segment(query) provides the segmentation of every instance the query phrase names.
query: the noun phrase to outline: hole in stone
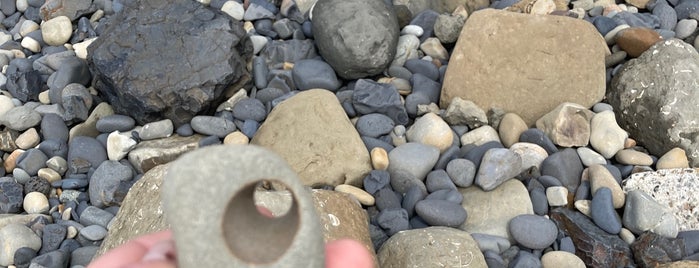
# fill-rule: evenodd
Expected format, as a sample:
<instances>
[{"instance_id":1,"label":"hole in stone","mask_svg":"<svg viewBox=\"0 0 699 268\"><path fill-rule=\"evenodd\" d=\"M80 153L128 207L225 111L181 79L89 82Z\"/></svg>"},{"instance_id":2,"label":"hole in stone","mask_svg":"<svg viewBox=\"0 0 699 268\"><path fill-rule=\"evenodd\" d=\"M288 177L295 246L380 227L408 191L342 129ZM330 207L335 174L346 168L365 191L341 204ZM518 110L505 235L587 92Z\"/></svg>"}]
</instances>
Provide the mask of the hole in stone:
<instances>
[{"instance_id":1,"label":"hole in stone","mask_svg":"<svg viewBox=\"0 0 699 268\"><path fill-rule=\"evenodd\" d=\"M244 261L253 264L266 264L276 261L288 250L296 235L300 226L300 213L297 201L292 193L282 195L287 197L288 209L284 210L270 209L277 216L272 216L268 213L260 213L256 204L256 195L267 193L255 194L261 182L256 182L246 186L233 196L227 205L222 224L224 235L229 248L234 255ZM282 183L272 179L273 183Z\"/></svg>"}]
</instances>

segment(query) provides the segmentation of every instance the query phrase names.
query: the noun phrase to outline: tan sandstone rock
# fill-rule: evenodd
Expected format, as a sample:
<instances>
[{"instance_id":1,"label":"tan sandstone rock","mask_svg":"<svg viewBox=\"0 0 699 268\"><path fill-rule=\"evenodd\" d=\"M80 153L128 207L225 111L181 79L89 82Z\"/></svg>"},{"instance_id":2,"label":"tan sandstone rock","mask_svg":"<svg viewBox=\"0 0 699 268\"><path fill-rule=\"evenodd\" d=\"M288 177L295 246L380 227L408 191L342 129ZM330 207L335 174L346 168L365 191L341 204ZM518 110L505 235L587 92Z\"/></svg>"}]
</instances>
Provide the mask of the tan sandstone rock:
<instances>
[{"instance_id":1,"label":"tan sandstone rock","mask_svg":"<svg viewBox=\"0 0 699 268\"><path fill-rule=\"evenodd\" d=\"M332 92L321 89L313 89L299 93L278 105L272 110L251 141L251 144L260 145L270 149L285 159L302 180L305 185L331 185L348 184L360 186L364 177L371 169L370 155L356 130L346 115L337 98Z\"/></svg>"},{"instance_id":2,"label":"tan sandstone rock","mask_svg":"<svg viewBox=\"0 0 699 268\"><path fill-rule=\"evenodd\" d=\"M584 21L562 16L544 16L514 13L490 9L485 9L473 13L466 22L451 57L442 88L440 106L445 109L454 97L460 97L474 102L484 110L499 108L518 114L530 127L539 118L563 102L574 102L588 108L603 99L605 91L605 56L610 54L604 39L592 25Z\"/></svg>"}]
</instances>

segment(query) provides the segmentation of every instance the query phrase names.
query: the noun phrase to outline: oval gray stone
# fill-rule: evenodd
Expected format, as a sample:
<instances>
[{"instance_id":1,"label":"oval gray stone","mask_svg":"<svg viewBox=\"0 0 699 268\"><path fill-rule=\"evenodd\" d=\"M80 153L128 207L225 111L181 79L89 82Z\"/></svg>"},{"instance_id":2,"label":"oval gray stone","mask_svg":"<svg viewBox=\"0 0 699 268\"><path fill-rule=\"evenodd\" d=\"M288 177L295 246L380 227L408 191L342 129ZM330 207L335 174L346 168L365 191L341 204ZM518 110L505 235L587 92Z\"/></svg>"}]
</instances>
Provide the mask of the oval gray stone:
<instances>
[{"instance_id":1,"label":"oval gray stone","mask_svg":"<svg viewBox=\"0 0 699 268\"><path fill-rule=\"evenodd\" d=\"M199 133L206 135L210 135L215 136L222 138L236 130L235 124L231 121L220 117L208 116L201 115L199 116L195 116L191 121L191 125L192 129Z\"/></svg>"},{"instance_id":2,"label":"oval gray stone","mask_svg":"<svg viewBox=\"0 0 699 268\"><path fill-rule=\"evenodd\" d=\"M524 214L513 218L509 223L508 227L513 238L520 244L531 249L544 249L554 242L558 233L558 230L555 224L550 220L541 216Z\"/></svg>"}]
</instances>

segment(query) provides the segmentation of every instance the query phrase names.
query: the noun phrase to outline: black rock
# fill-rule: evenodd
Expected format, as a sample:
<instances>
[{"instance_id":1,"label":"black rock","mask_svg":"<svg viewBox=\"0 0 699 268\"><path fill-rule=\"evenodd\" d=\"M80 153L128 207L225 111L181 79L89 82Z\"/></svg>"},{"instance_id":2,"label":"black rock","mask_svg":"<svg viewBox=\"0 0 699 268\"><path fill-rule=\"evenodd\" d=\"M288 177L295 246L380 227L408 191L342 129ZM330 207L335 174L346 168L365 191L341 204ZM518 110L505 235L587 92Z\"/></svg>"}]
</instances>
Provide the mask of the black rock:
<instances>
[{"instance_id":1,"label":"black rock","mask_svg":"<svg viewBox=\"0 0 699 268\"><path fill-rule=\"evenodd\" d=\"M50 89L49 96L53 103L59 103L63 88L70 84L76 83L84 86L89 84L91 80L91 75L86 61L73 55L62 59L60 62L56 71L49 76L47 83Z\"/></svg>"},{"instance_id":2,"label":"black rock","mask_svg":"<svg viewBox=\"0 0 699 268\"><path fill-rule=\"evenodd\" d=\"M366 79L360 79L355 83L352 99L352 103L356 111L360 114L381 113L391 118L397 125L406 125L409 119L406 111L401 101L400 95L395 87L391 84L382 84Z\"/></svg>"},{"instance_id":3,"label":"black rock","mask_svg":"<svg viewBox=\"0 0 699 268\"><path fill-rule=\"evenodd\" d=\"M337 78L335 72L330 65L323 61L312 59L305 60L296 61L292 70L293 79L296 86L299 90L304 90L318 88L329 90L335 92L341 85L340 81Z\"/></svg>"},{"instance_id":4,"label":"black rock","mask_svg":"<svg viewBox=\"0 0 699 268\"><path fill-rule=\"evenodd\" d=\"M354 79L379 74L387 67L394 58L399 35L398 21L394 11L381 1L365 0L321 0L316 3L312 11L313 24L312 29L320 53L324 58L334 69L340 77L347 79Z\"/></svg>"},{"instance_id":5,"label":"black rock","mask_svg":"<svg viewBox=\"0 0 699 268\"><path fill-rule=\"evenodd\" d=\"M434 36L434 26L437 19L439 15L436 11L429 9L417 13L410 22L411 25L416 25L420 26L424 30L423 34L420 38L420 43L424 42L428 38Z\"/></svg>"},{"instance_id":6,"label":"black rock","mask_svg":"<svg viewBox=\"0 0 699 268\"><path fill-rule=\"evenodd\" d=\"M661 264L681 260L687 255L685 250L684 239L679 239L667 238L651 232L644 232L630 245L636 262L640 267L655 267Z\"/></svg>"},{"instance_id":7,"label":"black rock","mask_svg":"<svg viewBox=\"0 0 699 268\"><path fill-rule=\"evenodd\" d=\"M424 75L420 73L414 73L409 80L412 86L412 93L416 93L423 94L429 98L430 102L435 103L439 103L441 91L441 84L430 77ZM427 62L423 60L417 60L420 62L425 62L433 67L435 65L430 62ZM435 71L439 74L435 66Z\"/></svg>"},{"instance_id":8,"label":"black rock","mask_svg":"<svg viewBox=\"0 0 699 268\"><path fill-rule=\"evenodd\" d=\"M373 196L375 197L376 207L381 211L388 209L392 209L401 208L401 201L396 193L390 188L385 187L377 191Z\"/></svg>"},{"instance_id":9,"label":"black rock","mask_svg":"<svg viewBox=\"0 0 699 268\"><path fill-rule=\"evenodd\" d=\"M385 135L389 133L393 130L395 124L392 119L385 115L377 113L372 113L359 117L356 123L356 128L360 135L365 136L376 138L380 136Z\"/></svg>"},{"instance_id":10,"label":"black rock","mask_svg":"<svg viewBox=\"0 0 699 268\"><path fill-rule=\"evenodd\" d=\"M17 267L28 267L30 263L31 260L35 257L36 257L37 253L34 249L27 247L23 247L18 249L17 249L14 254L14 265Z\"/></svg>"},{"instance_id":11,"label":"black rock","mask_svg":"<svg viewBox=\"0 0 699 268\"><path fill-rule=\"evenodd\" d=\"M80 162L87 162L88 166L87 168L91 167L96 168L104 161L107 160L107 156L106 149L97 139L85 136L76 136L70 141L67 159L66 159L69 165L69 168L77 168L84 165ZM72 172L76 174L81 172Z\"/></svg>"},{"instance_id":12,"label":"black rock","mask_svg":"<svg viewBox=\"0 0 699 268\"><path fill-rule=\"evenodd\" d=\"M424 221L432 226L446 226L455 228L464 223L467 217L466 210L459 204L458 204L444 200L427 199L417 202L415 209L416 212Z\"/></svg>"},{"instance_id":13,"label":"black rock","mask_svg":"<svg viewBox=\"0 0 699 268\"><path fill-rule=\"evenodd\" d=\"M97 130L103 133L110 133L114 131L118 131L123 132L131 130L135 127L135 120L131 117L126 115L116 114L105 116L97 120L96 125Z\"/></svg>"},{"instance_id":14,"label":"black rock","mask_svg":"<svg viewBox=\"0 0 699 268\"><path fill-rule=\"evenodd\" d=\"M567 188L569 192L574 193L579 185L582 172L584 167L575 149L567 148L563 150L549 155L541 164L541 174L555 177Z\"/></svg>"},{"instance_id":15,"label":"black rock","mask_svg":"<svg viewBox=\"0 0 699 268\"><path fill-rule=\"evenodd\" d=\"M61 117L55 114L50 113L43 115L41 123L41 133L44 140L48 140L50 139L66 143L68 142L69 134L68 128L65 123Z\"/></svg>"},{"instance_id":16,"label":"black rock","mask_svg":"<svg viewBox=\"0 0 699 268\"><path fill-rule=\"evenodd\" d=\"M631 267L635 266L632 253L628 245L617 235L612 235L601 229L596 225L586 216L579 212L564 208L558 208L551 211L550 217L564 233L570 236L576 246L576 255L581 258L587 267Z\"/></svg>"},{"instance_id":17,"label":"black rock","mask_svg":"<svg viewBox=\"0 0 699 268\"><path fill-rule=\"evenodd\" d=\"M91 71L97 76L97 88L114 108L117 113L131 115L140 125L166 118L171 119L176 126L186 123L195 115L215 107L225 95L225 90L229 88L238 89L250 79L245 67L252 54L252 44L240 22L233 19L219 10L207 7L195 1L185 0L157 0L145 2L135 1L122 2L123 10L114 15L99 38L88 47L88 59ZM165 33L179 33L170 37Z\"/></svg>"},{"instance_id":18,"label":"black rock","mask_svg":"<svg viewBox=\"0 0 699 268\"><path fill-rule=\"evenodd\" d=\"M32 68L32 62L28 59L17 58L12 60L8 66L5 74L7 78L6 87L9 92L16 98L23 102L32 101L37 101L39 93L43 90L43 85L40 73ZM28 65L28 68L24 68L20 65Z\"/></svg>"},{"instance_id":19,"label":"black rock","mask_svg":"<svg viewBox=\"0 0 699 268\"><path fill-rule=\"evenodd\" d=\"M69 255L65 252L61 250L56 250L38 256L34 258L31 262L30 267L55 268L63 268L68 266L69 262Z\"/></svg>"},{"instance_id":20,"label":"black rock","mask_svg":"<svg viewBox=\"0 0 699 268\"><path fill-rule=\"evenodd\" d=\"M58 249L66 237L67 232L67 228L65 226L57 224L49 224L44 227L42 235L42 246L39 254L47 253Z\"/></svg>"},{"instance_id":21,"label":"black rock","mask_svg":"<svg viewBox=\"0 0 699 268\"><path fill-rule=\"evenodd\" d=\"M25 195L31 192L38 192L48 196L50 192L52 187L48 180L44 178L38 177L31 177L24 185L24 189Z\"/></svg>"},{"instance_id":22,"label":"black rock","mask_svg":"<svg viewBox=\"0 0 699 268\"><path fill-rule=\"evenodd\" d=\"M549 155L550 155L558 151L557 147L555 145L545 133L541 130L537 128L531 128L527 130L520 134L519 141L522 142L527 142L536 144L540 146L546 150Z\"/></svg>"},{"instance_id":23,"label":"black rock","mask_svg":"<svg viewBox=\"0 0 699 268\"><path fill-rule=\"evenodd\" d=\"M364 178L363 183L364 188L368 193L373 195L381 189L386 187L390 187L390 175L388 171L382 170L373 170Z\"/></svg>"},{"instance_id":24,"label":"black rock","mask_svg":"<svg viewBox=\"0 0 699 268\"><path fill-rule=\"evenodd\" d=\"M377 221L380 227L384 229L389 236L391 236L399 231L408 230L410 226L409 223L409 219L406 211L401 208L396 209L389 209L381 211L377 217Z\"/></svg>"},{"instance_id":25,"label":"black rock","mask_svg":"<svg viewBox=\"0 0 699 268\"><path fill-rule=\"evenodd\" d=\"M46 139L39 144L39 149L49 158L56 156L59 156L66 159L68 154L68 146L67 142L64 142L53 139Z\"/></svg>"},{"instance_id":26,"label":"black rock","mask_svg":"<svg viewBox=\"0 0 699 268\"><path fill-rule=\"evenodd\" d=\"M533 210L535 214L543 216L548 214L549 207L548 202L546 195L545 190L544 190L540 188L535 188L530 191L530 197L532 204Z\"/></svg>"},{"instance_id":27,"label":"black rock","mask_svg":"<svg viewBox=\"0 0 699 268\"><path fill-rule=\"evenodd\" d=\"M408 212L408 216L412 218L415 213L415 205L426 197L426 194L421 187L414 185L409 188L403 196L402 202L401 206Z\"/></svg>"}]
</instances>

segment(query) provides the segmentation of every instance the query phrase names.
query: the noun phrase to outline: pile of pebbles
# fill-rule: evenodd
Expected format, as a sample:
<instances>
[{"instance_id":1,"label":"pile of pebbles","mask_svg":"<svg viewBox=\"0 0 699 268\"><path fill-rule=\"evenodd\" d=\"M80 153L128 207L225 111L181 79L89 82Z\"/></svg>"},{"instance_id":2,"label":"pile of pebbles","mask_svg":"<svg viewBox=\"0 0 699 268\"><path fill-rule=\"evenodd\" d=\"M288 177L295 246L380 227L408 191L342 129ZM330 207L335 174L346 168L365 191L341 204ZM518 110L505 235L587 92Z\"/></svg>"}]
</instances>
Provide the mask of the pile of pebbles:
<instances>
[{"instance_id":1,"label":"pile of pebbles","mask_svg":"<svg viewBox=\"0 0 699 268\"><path fill-rule=\"evenodd\" d=\"M570 182L560 180L587 168L590 180L575 186L575 207L590 216L599 227L631 243L645 212L640 211L621 222L616 213L625 203L620 183L632 173L664 168L688 166L684 150L676 149L663 156L649 155L630 138L625 138L621 145L583 146L576 149L557 147L543 130L526 126L516 114L488 118L485 110L440 109L435 104L412 98L400 103L408 117L395 114L396 104L376 102L383 96L375 96L376 111L388 112L363 114L347 100L349 89L368 90L389 85L405 96L419 89L438 96L451 48L467 15L464 9L459 9L447 19L436 20L431 12L417 14L402 28L395 60L384 76L354 80L343 80L337 77L333 68L319 57L268 67L260 55L281 40L297 40L299 47L313 38L311 20L292 11L293 1L271 4L265 1L200 1L244 22L257 56L251 61L254 85L250 92L243 90L219 106L217 114L196 116L187 124L177 127L168 119L138 126L129 115L112 114L111 109L90 85L90 75L86 64L87 46L99 36L105 19L121 9L118 1L76 1L10 0L0 2L0 19L5 30L0 33L0 90L0 121L4 127L0 134L0 149L4 152L0 183L0 213L7 215L0 228L0 239L5 246L0 252L0 266L29 267L82 267L88 264L106 235L110 223L129 189L142 175L126 157L140 142L178 136L204 135L197 145L230 144L247 144L273 107L301 90L321 87L335 92L371 153L373 169L364 180L362 189L346 185L337 186L336 190L352 193L361 201L370 216L369 228L376 251L393 235L401 231L432 226L460 227L468 218L460 189L474 185L490 191L513 177L527 185L534 214L518 216L511 221L509 230L517 244L512 245L501 237L474 235L480 243L505 244L517 251L486 252L488 264L495 266L530 262L537 263L544 252L554 249L574 253L575 248L570 237L560 236L555 224L545 217L553 207L570 206ZM695 1L655 2L647 9L579 0L570 4L598 28L605 38L631 26L657 30L660 37L696 38ZM61 2L67 10L78 10L86 3L95 7L94 11L83 14L75 11L43 22L40 10L47 3ZM607 63L610 77L626 59L622 48L610 41L615 60ZM608 131L624 136L624 131L603 122L596 133L593 125L590 139L605 138ZM612 107L601 102L590 110L606 120L614 120ZM470 124L449 124L450 111L473 119ZM295 58L296 49L277 49L280 58ZM397 178L397 171L405 172L414 180ZM677 236L671 227L656 232ZM697 232L685 232L684 236L699 238ZM495 1L494 6L505 9L504 1Z\"/></svg>"}]
</instances>

